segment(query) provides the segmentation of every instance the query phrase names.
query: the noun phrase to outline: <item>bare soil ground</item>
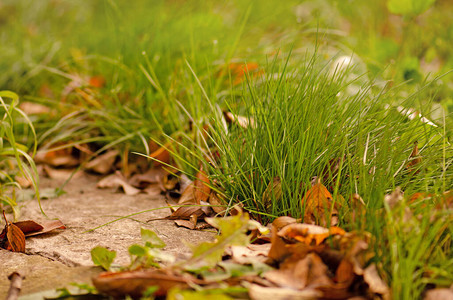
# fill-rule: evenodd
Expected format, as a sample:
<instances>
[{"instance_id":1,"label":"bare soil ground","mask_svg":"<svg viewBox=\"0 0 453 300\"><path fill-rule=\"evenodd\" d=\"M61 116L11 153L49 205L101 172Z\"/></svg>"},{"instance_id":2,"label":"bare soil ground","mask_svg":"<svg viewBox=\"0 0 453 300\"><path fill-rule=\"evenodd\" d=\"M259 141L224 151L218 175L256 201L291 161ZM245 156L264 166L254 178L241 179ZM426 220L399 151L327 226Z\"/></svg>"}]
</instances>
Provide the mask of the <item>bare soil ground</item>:
<instances>
[{"instance_id":1,"label":"bare soil ground","mask_svg":"<svg viewBox=\"0 0 453 300\"><path fill-rule=\"evenodd\" d=\"M43 209L49 218L58 218L66 225L67 229L34 237L26 238L26 254L0 250L0 299L4 298L9 287L8 275L17 270L24 272L26 277L23 283L21 296L68 286L70 282L91 283L91 278L102 271L93 265L89 251L96 246L103 246L118 252L115 263L127 265L129 261L128 248L132 243L141 243L140 234L140 227L154 230L167 244L165 250L175 254L182 258L191 253L186 243L197 243L201 241L213 239L213 232L192 231L184 228L179 228L170 220L161 220L145 223L148 219L168 216L170 212L168 208L158 210L137 215L132 218L124 219L91 232L86 231L125 215L146 210L167 206L163 196L152 197L144 194L129 196L114 190L101 190L96 188L96 183L99 178L91 176L84 176L71 181L65 188L66 194L54 199L42 200ZM37 200L27 202L20 210L20 220L32 219L38 222L47 218L40 213ZM46 179L42 179L41 187L58 187L62 182ZM30 296L25 299L39 299L39 296Z\"/></svg>"}]
</instances>

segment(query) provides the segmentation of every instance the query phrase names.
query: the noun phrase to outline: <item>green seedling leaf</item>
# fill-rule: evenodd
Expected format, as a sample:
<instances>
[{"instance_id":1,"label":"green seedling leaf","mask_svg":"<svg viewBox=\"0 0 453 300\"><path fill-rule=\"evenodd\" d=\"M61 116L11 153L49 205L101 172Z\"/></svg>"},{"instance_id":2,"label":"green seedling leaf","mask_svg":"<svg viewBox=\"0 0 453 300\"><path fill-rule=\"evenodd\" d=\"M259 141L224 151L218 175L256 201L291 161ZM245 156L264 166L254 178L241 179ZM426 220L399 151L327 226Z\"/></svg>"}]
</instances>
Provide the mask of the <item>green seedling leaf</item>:
<instances>
[{"instance_id":1,"label":"green seedling leaf","mask_svg":"<svg viewBox=\"0 0 453 300\"><path fill-rule=\"evenodd\" d=\"M111 251L103 247L98 246L98 247L93 248L91 251L91 255L93 263L97 266L100 266L106 270L110 270L110 267L116 256L116 251Z\"/></svg>"},{"instance_id":2,"label":"green seedling leaf","mask_svg":"<svg viewBox=\"0 0 453 300\"><path fill-rule=\"evenodd\" d=\"M141 228L141 236L143 241L144 241L146 246L152 248L164 248L166 245L157 235L156 233L152 231L147 229Z\"/></svg>"},{"instance_id":3,"label":"green seedling leaf","mask_svg":"<svg viewBox=\"0 0 453 300\"><path fill-rule=\"evenodd\" d=\"M249 244L251 238L245 233L251 228L249 227L256 228L258 223L251 223L248 214L244 213L239 213L238 215L224 218L207 218L206 221L211 225L219 230L220 234L214 242L204 242L196 246L191 246L193 254L191 259L186 263L186 268L195 271L201 268L212 267L221 261L225 249L230 246L245 246Z\"/></svg>"},{"instance_id":4,"label":"green seedling leaf","mask_svg":"<svg viewBox=\"0 0 453 300\"><path fill-rule=\"evenodd\" d=\"M147 249L145 247L135 244L133 245L131 245L128 250L131 255L133 255L141 257L146 255L147 253Z\"/></svg>"},{"instance_id":5,"label":"green seedling leaf","mask_svg":"<svg viewBox=\"0 0 453 300\"><path fill-rule=\"evenodd\" d=\"M387 5L388 8L391 13L396 14L412 16L416 16L422 13L432 6L436 0L388 0Z\"/></svg>"}]
</instances>

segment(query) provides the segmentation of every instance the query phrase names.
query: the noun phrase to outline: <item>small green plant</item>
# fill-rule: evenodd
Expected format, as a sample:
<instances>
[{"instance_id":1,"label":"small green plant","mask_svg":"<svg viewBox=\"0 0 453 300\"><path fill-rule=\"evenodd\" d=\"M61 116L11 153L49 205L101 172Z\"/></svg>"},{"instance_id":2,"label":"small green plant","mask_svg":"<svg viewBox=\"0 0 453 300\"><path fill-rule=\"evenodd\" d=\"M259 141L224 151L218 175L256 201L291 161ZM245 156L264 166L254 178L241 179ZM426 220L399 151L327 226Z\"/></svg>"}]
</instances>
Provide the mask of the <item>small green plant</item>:
<instances>
[{"instance_id":1,"label":"small green plant","mask_svg":"<svg viewBox=\"0 0 453 300\"><path fill-rule=\"evenodd\" d=\"M35 190L36 196L39 201L38 183L38 173L36 167L32 158L36 151L36 144L37 146L36 135L32 123L25 113L18 108L19 98L15 93L8 91L0 91L0 112L1 116L0 139L0 205L6 205L11 208L17 216L16 190L21 188L15 178L21 176L30 182ZM30 156L27 152L28 150L26 146L18 142L16 137L20 133L17 129L21 127L27 127L31 133L33 144Z\"/></svg>"}]
</instances>

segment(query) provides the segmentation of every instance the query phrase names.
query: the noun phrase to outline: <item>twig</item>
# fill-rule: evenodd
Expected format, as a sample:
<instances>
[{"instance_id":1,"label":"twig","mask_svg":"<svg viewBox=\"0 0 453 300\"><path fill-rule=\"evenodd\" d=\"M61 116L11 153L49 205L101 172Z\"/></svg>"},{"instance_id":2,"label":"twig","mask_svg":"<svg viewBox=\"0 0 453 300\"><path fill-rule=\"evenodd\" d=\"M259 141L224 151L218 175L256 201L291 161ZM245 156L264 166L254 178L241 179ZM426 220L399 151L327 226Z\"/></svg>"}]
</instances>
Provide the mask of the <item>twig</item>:
<instances>
[{"instance_id":1,"label":"twig","mask_svg":"<svg viewBox=\"0 0 453 300\"><path fill-rule=\"evenodd\" d=\"M10 281L10 288L9 288L7 296L5 300L17 300L19 296L21 290L22 284L22 280L26 277L21 273L17 271L16 271L7 276Z\"/></svg>"}]
</instances>

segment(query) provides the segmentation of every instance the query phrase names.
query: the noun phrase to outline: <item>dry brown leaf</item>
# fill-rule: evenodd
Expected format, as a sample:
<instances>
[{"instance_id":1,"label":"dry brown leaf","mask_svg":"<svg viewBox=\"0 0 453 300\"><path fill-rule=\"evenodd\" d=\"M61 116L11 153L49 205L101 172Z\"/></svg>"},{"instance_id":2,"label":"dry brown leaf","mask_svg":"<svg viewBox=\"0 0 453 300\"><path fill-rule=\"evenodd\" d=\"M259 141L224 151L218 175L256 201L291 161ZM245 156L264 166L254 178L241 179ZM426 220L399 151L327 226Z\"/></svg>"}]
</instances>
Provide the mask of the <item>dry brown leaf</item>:
<instances>
[{"instance_id":1,"label":"dry brown leaf","mask_svg":"<svg viewBox=\"0 0 453 300\"><path fill-rule=\"evenodd\" d=\"M267 255L270 249L270 244L266 244L256 245L251 244L246 247L244 246L230 246L232 260L237 263L242 264L249 264L253 261L259 261L263 262L267 259Z\"/></svg>"},{"instance_id":2,"label":"dry brown leaf","mask_svg":"<svg viewBox=\"0 0 453 300\"><path fill-rule=\"evenodd\" d=\"M195 198L195 186L192 182L182 193L180 198L178 202L179 205L196 205L198 204Z\"/></svg>"},{"instance_id":3,"label":"dry brown leaf","mask_svg":"<svg viewBox=\"0 0 453 300\"><path fill-rule=\"evenodd\" d=\"M115 150L110 150L105 153L96 157L85 165L85 169L93 171L99 174L106 174L113 170L114 163L117 158L119 154L119 151Z\"/></svg>"},{"instance_id":4,"label":"dry brown leaf","mask_svg":"<svg viewBox=\"0 0 453 300\"><path fill-rule=\"evenodd\" d=\"M214 191L211 191L211 193L208 201L215 213L220 216L224 216L226 212L225 204L221 199L218 194Z\"/></svg>"},{"instance_id":5,"label":"dry brown leaf","mask_svg":"<svg viewBox=\"0 0 453 300\"><path fill-rule=\"evenodd\" d=\"M453 290L448 288L438 288L434 289L431 289L427 291L423 300L449 300L453 299Z\"/></svg>"},{"instance_id":6,"label":"dry brown leaf","mask_svg":"<svg viewBox=\"0 0 453 300\"><path fill-rule=\"evenodd\" d=\"M287 216L283 216L276 218L272 223L272 225L274 225L278 231L287 225L294 223L297 223L297 220L294 218Z\"/></svg>"},{"instance_id":7,"label":"dry brown leaf","mask_svg":"<svg viewBox=\"0 0 453 300\"><path fill-rule=\"evenodd\" d=\"M350 215L350 220L351 224L356 224L360 221L364 222L365 221L366 211L366 206L363 200L360 196L360 195L355 193L351 196L350 201L350 206L352 211Z\"/></svg>"},{"instance_id":8,"label":"dry brown leaf","mask_svg":"<svg viewBox=\"0 0 453 300\"><path fill-rule=\"evenodd\" d=\"M282 196L282 190L281 181L279 177L275 177L272 182L269 183L266 189L263 194L262 201L263 204L266 212L270 212L272 211L272 207L275 202L276 201L280 201Z\"/></svg>"},{"instance_id":9,"label":"dry brown leaf","mask_svg":"<svg viewBox=\"0 0 453 300\"><path fill-rule=\"evenodd\" d=\"M34 221L30 220L25 220L27 221L22 221L14 222L15 225L20 228L23 233L26 234L33 232L41 231L44 227Z\"/></svg>"},{"instance_id":10,"label":"dry brown leaf","mask_svg":"<svg viewBox=\"0 0 453 300\"><path fill-rule=\"evenodd\" d=\"M80 170L73 174L76 169L56 169L51 167L47 165L43 165L42 168L44 175L52 179L63 180L67 180L71 175L73 179L75 178L79 178L85 175L84 171Z\"/></svg>"},{"instance_id":11,"label":"dry brown leaf","mask_svg":"<svg viewBox=\"0 0 453 300\"><path fill-rule=\"evenodd\" d=\"M13 223L16 224L24 233L26 238L27 237L34 236L46 233L52 231L56 229L66 229L66 226L59 220L49 220L47 221L41 221L38 225L42 227L42 229L38 230L29 230L32 228L23 229L22 224L19 225L18 223L29 222L35 222L33 221L25 221Z\"/></svg>"},{"instance_id":12,"label":"dry brown leaf","mask_svg":"<svg viewBox=\"0 0 453 300\"><path fill-rule=\"evenodd\" d=\"M238 125L243 128L249 128L247 127L255 128L256 126L254 119L250 117L246 117L238 115L234 115L233 113L229 112L224 112L224 116L228 124L229 123L233 123Z\"/></svg>"},{"instance_id":13,"label":"dry brown leaf","mask_svg":"<svg viewBox=\"0 0 453 300\"><path fill-rule=\"evenodd\" d=\"M19 105L19 107L24 113L28 115L32 115L49 114L50 112L50 108L44 105L37 103L30 102L24 101L26 102L21 102Z\"/></svg>"},{"instance_id":14,"label":"dry brown leaf","mask_svg":"<svg viewBox=\"0 0 453 300\"><path fill-rule=\"evenodd\" d=\"M272 299L275 300L313 300L318 299L322 296L322 292L318 291L314 289L305 289L301 291L293 290L295 289L283 288L263 287L256 284L251 284L248 292L251 299L254 300Z\"/></svg>"},{"instance_id":15,"label":"dry brown leaf","mask_svg":"<svg viewBox=\"0 0 453 300\"><path fill-rule=\"evenodd\" d=\"M164 169L159 167L149 169L146 173L140 174L136 174L131 177L129 181L130 184L135 187L140 188L146 188L148 185L152 184L156 184L160 182L164 176L168 174Z\"/></svg>"},{"instance_id":16,"label":"dry brown leaf","mask_svg":"<svg viewBox=\"0 0 453 300\"><path fill-rule=\"evenodd\" d=\"M194 184L194 199L196 200L196 204L200 204L200 201L208 201L209 196L211 191L209 178L203 170L202 166L196 176L196 178L193 184Z\"/></svg>"},{"instance_id":17,"label":"dry brown leaf","mask_svg":"<svg viewBox=\"0 0 453 300\"><path fill-rule=\"evenodd\" d=\"M402 190L398 187L390 194L385 195L384 202L388 204L388 206L392 209L400 203L402 203L404 198L403 197L404 194Z\"/></svg>"},{"instance_id":18,"label":"dry brown leaf","mask_svg":"<svg viewBox=\"0 0 453 300\"><path fill-rule=\"evenodd\" d=\"M160 297L165 296L170 289L173 288L178 287L182 289L187 288L189 284L204 284L204 281L195 278L188 274L180 275L176 275L161 269L154 270L142 270L116 273L106 272L93 279L93 284L99 292L118 298L124 298L127 294L133 298L140 298L147 289L152 286L158 286L159 288L153 296Z\"/></svg>"},{"instance_id":19,"label":"dry brown leaf","mask_svg":"<svg viewBox=\"0 0 453 300\"><path fill-rule=\"evenodd\" d=\"M165 219L174 220L182 219L185 220L190 220L191 216L194 215L198 218L201 218L208 217L212 214L209 207L195 206L183 206L185 207L180 207L169 216L165 217Z\"/></svg>"},{"instance_id":20,"label":"dry brown leaf","mask_svg":"<svg viewBox=\"0 0 453 300\"><path fill-rule=\"evenodd\" d=\"M180 227L184 227L190 229L190 230L194 230L196 226L192 221L188 220L174 220L175 224Z\"/></svg>"},{"instance_id":21,"label":"dry brown leaf","mask_svg":"<svg viewBox=\"0 0 453 300\"><path fill-rule=\"evenodd\" d=\"M79 165L80 161L73 156L73 146L69 146L58 150L48 151L38 151L34 158L36 163L43 163L48 164L55 167L73 167ZM65 146L65 143L59 143L52 146L55 147Z\"/></svg>"},{"instance_id":22,"label":"dry brown leaf","mask_svg":"<svg viewBox=\"0 0 453 300\"><path fill-rule=\"evenodd\" d=\"M157 184L156 186L154 183L154 185L150 185L144 189L142 191L153 198L160 197L162 194L160 189Z\"/></svg>"},{"instance_id":23,"label":"dry brown leaf","mask_svg":"<svg viewBox=\"0 0 453 300\"><path fill-rule=\"evenodd\" d=\"M337 225L337 220L334 216L338 214L337 207L337 203L333 206L334 202L330 193L324 185L320 183L319 178L313 185L311 189L306 193L302 200L301 206L305 208L304 217L304 223L314 224L326 226L329 224L332 225Z\"/></svg>"},{"instance_id":24,"label":"dry brown leaf","mask_svg":"<svg viewBox=\"0 0 453 300\"><path fill-rule=\"evenodd\" d=\"M126 195L136 195L141 192L140 190L135 188L129 184L127 182L125 178L118 172L114 173L116 174L112 174L104 178L98 182L96 186L99 188L117 188L121 187Z\"/></svg>"},{"instance_id":25,"label":"dry brown leaf","mask_svg":"<svg viewBox=\"0 0 453 300\"><path fill-rule=\"evenodd\" d=\"M25 238L24 234L19 227L8 221L5 214L5 211L3 211L3 216L6 224L3 230L0 234L0 243L5 249L10 250L14 252L25 252Z\"/></svg>"},{"instance_id":26,"label":"dry brown leaf","mask_svg":"<svg viewBox=\"0 0 453 300\"><path fill-rule=\"evenodd\" d=\"M368 285L371 292L382 295L388 299L390 291L388 286L387 285L381 278L379 275L375 264L374 263L370 265L364 270L363 276L364 280Z\"/></svg>"},{"instance_id":27,"label":"dry brown leaf","mask_svg":"<svg viewBox=\"0 0 453 300\"><path fill-rule=\"evenodd\" d=\"M409 158L409 161L406 167L409 172L412 173L416 174L420 171L418 168L418 167L421 163L422 160L420 155L419 152L418 146L418 142L414 142L414 147Z\"/></svg>"}]
</instances>

